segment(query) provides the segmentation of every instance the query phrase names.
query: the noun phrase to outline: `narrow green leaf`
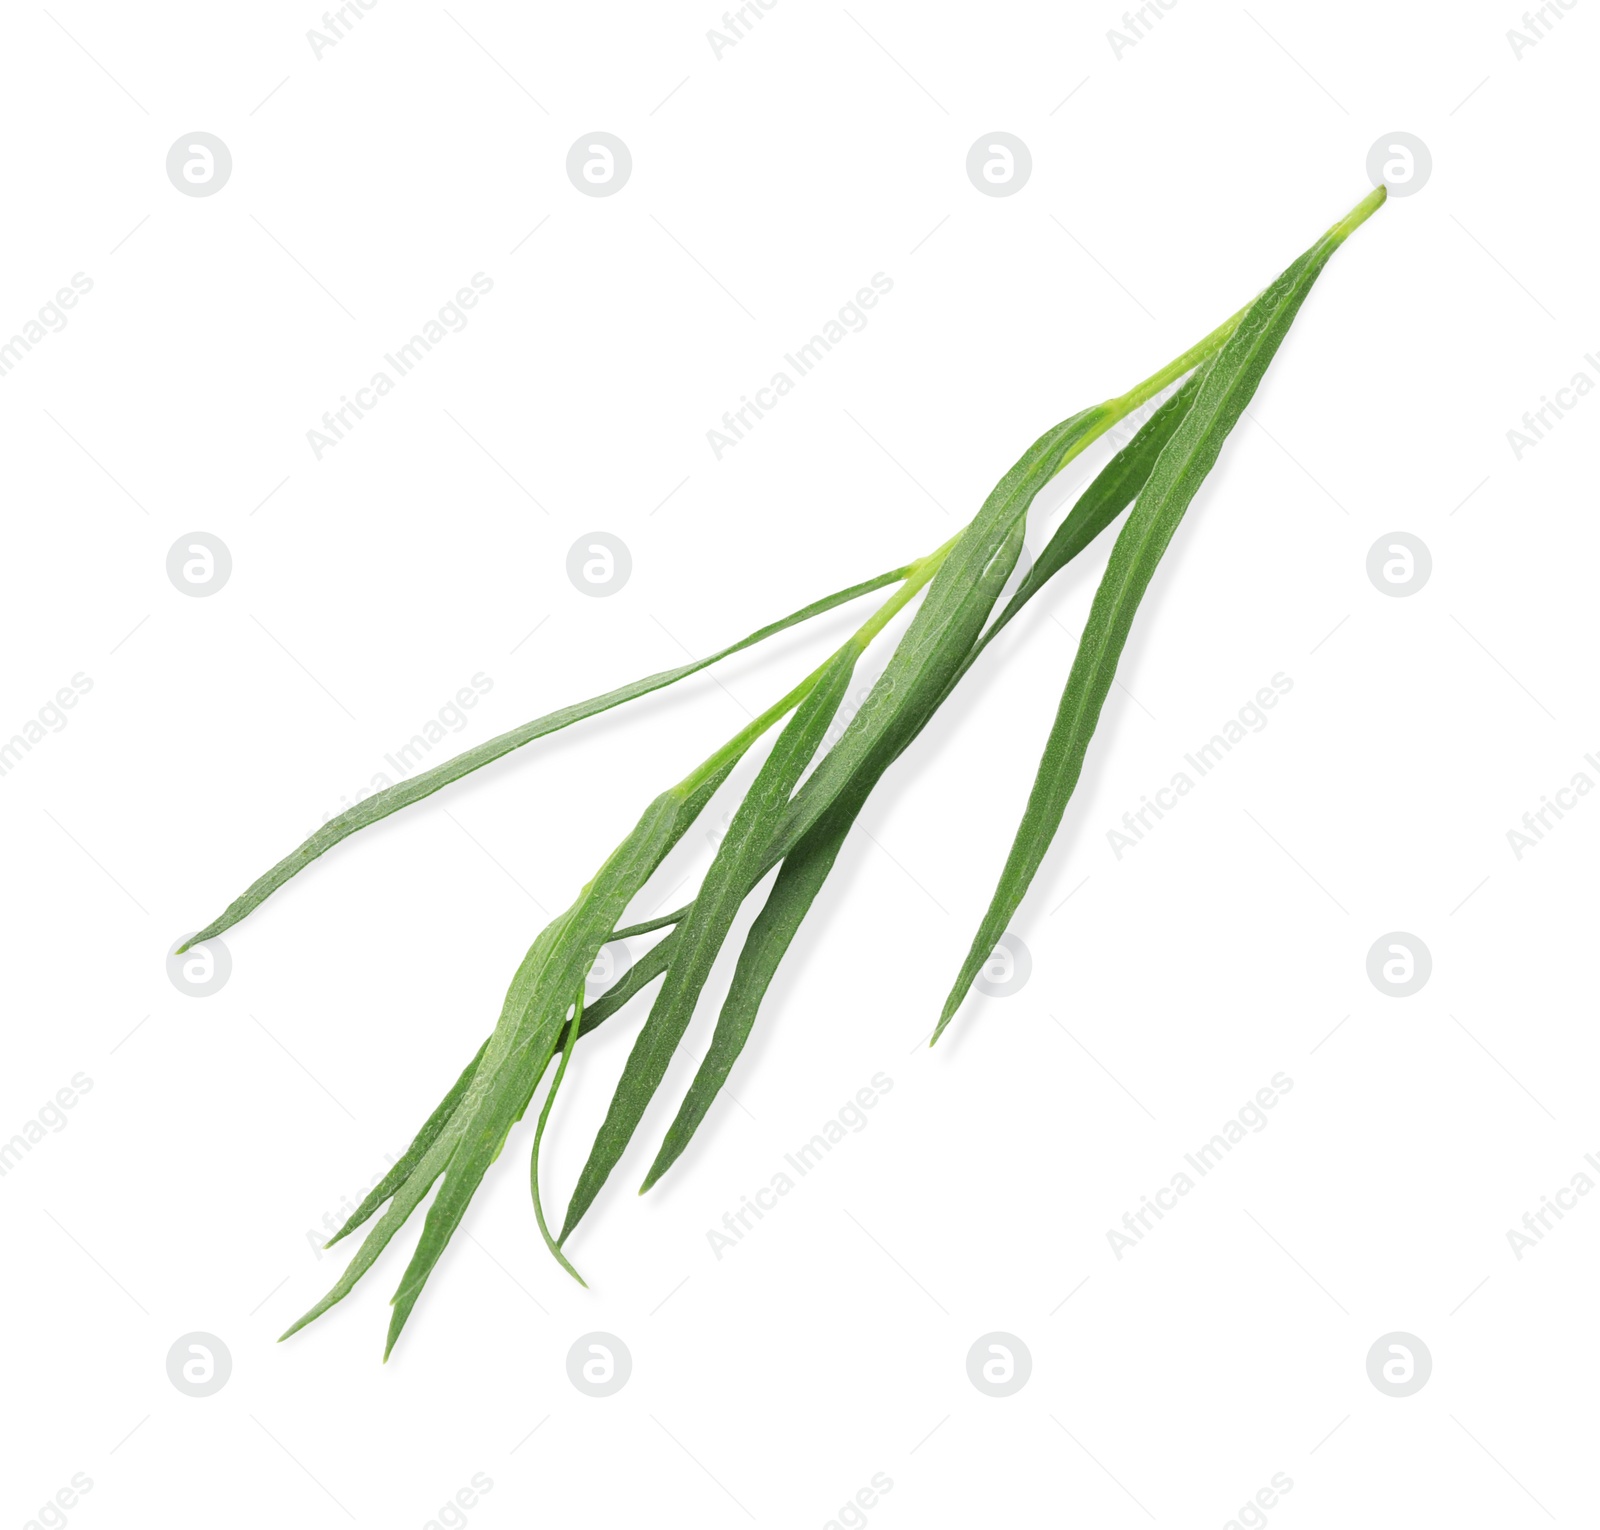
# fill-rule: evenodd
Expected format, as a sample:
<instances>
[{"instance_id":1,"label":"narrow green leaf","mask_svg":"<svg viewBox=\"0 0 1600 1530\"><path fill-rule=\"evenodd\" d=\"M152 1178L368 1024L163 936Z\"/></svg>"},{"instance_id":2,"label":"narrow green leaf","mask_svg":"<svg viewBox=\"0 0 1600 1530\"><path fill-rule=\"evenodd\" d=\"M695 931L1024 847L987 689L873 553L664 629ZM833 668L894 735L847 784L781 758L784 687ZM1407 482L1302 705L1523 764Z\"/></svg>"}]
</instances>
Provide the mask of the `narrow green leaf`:
<instances>
[{"instance_id":1,"label":"narrow green leaf","mask_svg":"<svg viewBox=\"0 0 1600 1530\"><path fill-rule=\"evenodd\" d=\"M638 959L621 979L585 1009L579 1034L580 1040L627 1004L635 994L669 968L676 948L676 935L669 934Z\"/></svg>"},{"instance_id":2,"label":"narrow green leaf","mask_svg":"<svg viewBox=\"0 0 1600 1530\"><path fill-rule=\"evenodd\" d=\"M530 1188L537 1226L548 1249L556 1259L579 1284L586 1287L587 1283L567 1258L549 1230L543 1209L539 1186L539 1162L543 1136L553 1104L562 1082L578 1037L583 1007L584 990L580 983L573 1009L571 1024L566 1034L559 1066L548 1091L537 1122L530 1158Z\"/></svg>"},{"instance_id":3,"label":"narrow green leaf","mask_svg":"<svg viewBox=\"0 0 1600 1530\"><path fill-rule=\"evenodd\" d=\"M615 931L612 938L616 940L625 939L651 932L661 928L675 924L682 916L684 909L678 909L664 915L659 915Z\"/></svg>"},{"instance_id":4,"label":"narrow green leaf","mask_svg":"<svg viewBox=\"0 0 1600 1530\"><path fill-rule=\"evenodd\" d=\"M864 793L855 801L834 803L785 858L771 892L748 933L715 1028L712 1041L640 1190L648 1190L683 1153L728 1077L747 1040L772 979L829 873L865 799Z\"/></svg>"},{"instance_id":5,"label":"narrow green leaf","mask_svg":"<svg viewBox=\"0 0 1600 1530\"><path fill-rule=\"evenodd\" d=\"M742 1051L771 980L834 865L845 839L878 781L948 693L947 686L1001 593L1020 551L1024 523L1018 519L1001 550L982 571L944 649L929 665L926 685L900 704L893 723L856 755L856 764L784 860L770 895L747 936L709 1048L642 1187L647 1190L684 1151Z\"/></svg>"},{"instance_id":6,"label":"narrow green leaf","mask_svg":"<svg viewBox=\"0 0 1600 1530\"><path fill-rule=\"evenodd\" d=\"M789 628L871 592L903 580L910 569L901 568L826 596L700 660L643 678L593 698L560 709L489 740L417 776L385 788L325 823L297 848L249 886L219 917L192 936L179 953L234 926L310 863L350 835L406 807L529 742L680 681Z\"/></svg>"},{"instance_id":7,"label":"narrow green leaf","mask_svg":"<svg viewBox=\"0 0 1600 1530\"><path fill-rule=\"evenodd\" d=\"M636 1041L568 1207L561 1238L563 1242L592 1203L632 1137L692 1017L699 995L746 894L760 879L759 865L797 784L827 732L848 687L860 649L852 641L833 658L787 724L737 810L695 900L674 933L677 947L664 985Z\"/></svg>"},{"instance_id":8,"label":"narrow green leaf","mask_svg":"<svg viewBox=\"0 0 1600 1530\"><path fill-rule=\"evenodd\" d=\"M447 1095L403 1157L415 1165L402 1180L397 1166L383 1178L393 1202L329 1293L282 1337L287 1338L345 1297L424 1198L433 1182L444 1172L474 1113L493 1082L506 1083L507 1074L513 1080L508 1087L521 1092L487 1161L492 1163L513 1124L520 1120L550 1060L549 1050L531 1067L524 1051L511 1051L507 1039L512 993L528 1000L528 978L553 951L557 951L574 911L568 911L546 926L525 956L501 1012L501 1023L478 1051L478 1056L450 1091L457 1098L452 1112L444 1114L451 1097ZM634 845L645 822L651 820L651 810L621 848L635 847L641 860L628 868L633 890L623 892L620 910L654 871L701 812L734 767L731 761L684 796L678 789L663 795L681 800L673 822L647 845ZM586 1034L616 1011L669 966L675 942L675 932L646 952L614 987L600 997L584 1018L580 1034ZM342 1237L371 1215L381 1203L375 1190L335 1237ZM443 1233L443 1238L427 1268L431 1270L461 1215L459 1211ZM579 898L579 905L621 855L620 849L602 869L602 873ZM584 963L584 972L593 966L602 938ZM388 1343L391 1350L400 1329L392 1324ZM484 1166L478 1169L478 1180L482 1180ZM457 1093L464 1079L467 1087ZM493 1048L497 1038L502 1047ZM502 1075L497 1081L490 1073ZM658 808L661 798L650 809Z\"/></svg>"},{"instance_id":9,"label":"narrow green leaf","mask_svg":"<svg viewBox=\"0 0 1600 1530\"><path fill-rule=\"evenodd\" d=\"M445 1171L460 1139L462 1128L461 1109L459 1105L455 1113L424 1154L328 1293L280 1335L280 1343L320 1316L345 1297L376 1260L391 1239L427 1194L435 1180Z\"/></svg>"},{"instance_id":10,"label":"narrow green leaf","mask_svg":"<svg viewBox=\"0 0 1600 1530\"><path fill-rule=\"evenodd\" d=\"M331 1247L364 1223L380 1207L398 1192L449 1120L465 1091L489 1043L487 1037L475 1056L419 1132L407 1150L324 1247ZM585 1036L625 1006L633 996L668 968L674 948L671 934L633 963L621 979L583 1011L579 1037ZM564 1039L559 1045L563 1051L567 1044ZM611 939L622 938L619 931Z\"/></svg>"},{"instance_id":11,"label":"narrow green leaf","mask_svg":"<svg viewBox=\"0 0 1600 1530\"><path fill-rule=\"evenodd\" d=\"M951 686L963 676L988 644L1054 576L1091 543L1133 502L1149 477L1158 456L1187 413L1210 362L1204 363L1142 424L1128 444L1118 451L1077 499L1004 608L968 654Z\"/></svg>"},{"instance_id":12,"label":"narrow green leaf","mask_svg":"<svg viewBox=\"0 0 1600 1530\"><path fill-rule=\"evenodd\" d=\"M936 1042L962 1002L974 976L993 951L1044 858L1081 773L1084 757L1141 599L1185 511L1217 459L1225 439L1243 413L1317 277L1340 243L1385 200L1381 186L1286 270L1252 305L1201 380L1196 396L1159 457L1116 543L1094 600L1022 820L992 900L946 1002L933 1038Z\"/></svg>"},{"instance_id":13,"label":"narrow green leaf","mask_svg":"<svg viewBox=\"0 0 1600 1530\"><path fill-rule=\"evenodd\" d=\"M773 847L768 864L775 864L824 813L863 760L887 742L911 737L915 730L908 723L942 692L987 619L998 593L991 576L1003 564L1002 583L1015 562L1026 512L1035 496L1071 455L1101 429L1102 407L1072 417L1038 439L1000 481L946 558L884 670L840 737L796 795L783 833Z\"/></svg>"},{"instance_id":14,"label":"narrow green leaf","mask_svg":"<svg viewBox=\"0 0 1600 1530\"><path fill-rule=\"evenodd\" d=\"M397 1193L413 1173L453 1116L488 1046L487 1037L483 1044L405 1151L324 1247L332 1247L369 1219L376 1210Z\"/></svg>"},{"instance_id":15,"label":"narrow green leaf","mask_svg":"<svg viewBox=\"0 0 1600 1530\"><path fill-rule=\"evenodd\" d=\"M394 1297L386 1354L392 1349L416 1301L488 1167L500 1153L510 1129L521 1116L554 1051L566 1014L567 998L582 981L624 910L731 766L731 762L692 793L681 786L670 789L653 802L568 911L552 922L529 949L510 986L497 1027L459 1108L462 1125L460 1142L426 1218L421 1238Z\"/></svg>"},{"instance_id":16,"label":"narrow green leaf","mask_svg":"<svg viewBox=\"0 0 1600 1530\"><path fill-rule=\"evenodd\" d=\"M454 1165L458 1148L465 1142L469 1156L461 1174L447 1180L424 1225L423 1237L395 1297L386 1357L480 1179L524 1110L558 1043L564 1009L540 1030L537 1017L549 1014L549 991L571 970L573 987L586 974L623 908L691 824L734 766L730 761L688 792L676 787L656 800L571 908L544 928L524 957L503 1006L500 1022L478 1055L465 1090L350 1263L328 1295L282 1336L286 1338L340 1301L368 1269L443 1172ZM660 941L585 1017L597 1025L669 964L675 933ZM447 1191L453 1199L440 1211Z\"/></svg>"}]
</instances>

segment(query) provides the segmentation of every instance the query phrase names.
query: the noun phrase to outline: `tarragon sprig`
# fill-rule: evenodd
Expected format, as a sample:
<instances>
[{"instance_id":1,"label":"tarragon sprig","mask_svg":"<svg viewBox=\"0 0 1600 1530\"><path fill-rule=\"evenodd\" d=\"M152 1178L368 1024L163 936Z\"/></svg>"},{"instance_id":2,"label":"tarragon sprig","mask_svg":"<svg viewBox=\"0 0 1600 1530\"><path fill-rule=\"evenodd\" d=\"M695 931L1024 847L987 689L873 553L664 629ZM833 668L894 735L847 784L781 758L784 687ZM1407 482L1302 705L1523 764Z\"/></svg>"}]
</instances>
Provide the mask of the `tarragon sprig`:
<instances>
[{"instance_id":1,"label":"tarragon sprig","mask_svg":"<svg viewBox=\"0 0 1600 1530\"><path fill-rule=\"evenodd\" d=\"M537 738L672 684L812 618L884 588L893 592L840 648L763 713L652 802L568 907L534 938L509 986L497 1024L407 1149L329 1243L376 1219L334 1288L287 1331L291 1334L345 1297L435 1185L440 1186L393 1301L387 1355L469 1204L559 1051L560 1061L538 1116L529 1168L536 1223L552 1254L577 1278L563 1247L629 1146L700 1003L718 955L746 899L776 866L779 872L746 935L706 1053L643 1181L647 1190L675 1163L704 1121L743 1049L772 980L870 795L1002 629L1130 505L1086 624L1014 843L933 1033L936 1042L1019 907L1061 824L1139 605L1180 522L1261 380L1315 282L1339 245L1385 200L1380 187L1236 314L1130 390L1071 416L1041 435L1000 480L970 523L942 546L901 567L818 600L709 656L551 713L371 797L330 821L256 881L187 944L198 944L233 926L339 841ZM550 1234L539 1185L539 1154L557 1092L582 1038L663 974L665 979L632 1049L556 1237ZM630 903L746 754L780 722L780 734L744 796L692 903L670 913L624 925ZM1028 514L1043 489L1090 444L1178 383L1086 488L1001 610L995 610L1017 562ZM823 747L861 657L897 615L916 609L871 691L831 747ZM606 942L667 930L611 990L586 1006L583 984Z\"/></svg>"}]
</instances>

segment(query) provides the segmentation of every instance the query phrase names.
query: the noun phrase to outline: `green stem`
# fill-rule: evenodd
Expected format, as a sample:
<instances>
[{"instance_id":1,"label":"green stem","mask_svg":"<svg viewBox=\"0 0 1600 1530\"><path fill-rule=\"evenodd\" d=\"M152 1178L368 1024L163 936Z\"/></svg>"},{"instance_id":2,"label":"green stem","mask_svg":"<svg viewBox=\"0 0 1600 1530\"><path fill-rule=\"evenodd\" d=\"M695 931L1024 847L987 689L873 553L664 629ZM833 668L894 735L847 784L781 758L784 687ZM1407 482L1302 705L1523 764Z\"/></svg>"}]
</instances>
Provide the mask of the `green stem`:
<instances>
[{"instance_id":1,"label":"green stem","mask_svg":"<svg viewBox=\"0 0 1600 1530\"><path fill-rule=\"evenodd\" d=\"M1102 407L1115 413L1104 428L1121 420L1200 364L1216 354L1231 336L1253 303L1253 300L1171 362L1125 393L1105 402Z\"/></svg>"},{"instance_id":2,"label":"green stem","mask_svg":"<svg viewBox=\"0 0 1600 1530\"><path fill-rule=\"evenodd\" d=\"M908 566L905 581L901 587L850 639L858 654L863 652L888 623L914 596L917 592L930 582L965 531L957 533L936 549Z\"/></svg>"},{"instance_id":3,"label":"green stem","mask_svg":"<svg viewBox=\"0 0 1600 1530\"><path fill-rule=\"evenodd\" d=\"M1246 305L1189 349L1129 391L1107 402L1101 407L1117 411L1116 420L1125 417L1199 364L1217 353L1232 334L1253 302ZM1323 238L1343 240L1370 217L1386 201L1386 187L1380 186L1360 201L1342 220L1329 228Z\"/></svg>"},{"instance_id":4,"label":"green stem","mask_svg":"<svg viewBox=\"0 0 1600 1530\"><path fill-rule=\"evenodd\" d=\"M959 532L940 547L906 567L904 583L841 648L685 777L673 790L685 798L724 767L738 760L760 736L803 701L844 648L854 647L859 654L934 576L963 534Z\"/></svg>"},{"instance_id":5,"label":"green stem","mask_svg":"<svg viewBox=\"0 0 1600 1530\"><path fill-rule=\"evenodd\" d=\"M1326 237L1344 239L1371 216L1387 200L1387 187L1380 185L1352 209L1346 217L1331 227Z\"/></svg>"}]
</instances>

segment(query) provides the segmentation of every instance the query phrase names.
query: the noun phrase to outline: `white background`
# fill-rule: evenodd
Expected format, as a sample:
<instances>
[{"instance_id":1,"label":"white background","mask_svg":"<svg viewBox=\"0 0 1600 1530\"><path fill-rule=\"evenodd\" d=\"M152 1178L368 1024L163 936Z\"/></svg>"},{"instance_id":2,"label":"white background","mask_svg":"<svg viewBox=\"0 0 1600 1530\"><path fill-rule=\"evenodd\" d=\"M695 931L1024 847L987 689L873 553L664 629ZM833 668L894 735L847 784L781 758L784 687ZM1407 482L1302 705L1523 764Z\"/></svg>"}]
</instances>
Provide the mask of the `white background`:
<instances>
[{"instance_id":1,"label":"white background","mask_svg":"<svg viewBox=\"0 0 1600 1530\"><path fill-rule=\"evenodd\" d=\"M6 504L0 733L9 738L80 672L93 688L0 782L8 988L0 1136L22 1131L78 1072L93 1084L4 1178L3 1523L27 1526L77 1472L94 1485L46 1525L826 1525L877 1472L894 1483L864 1517L884 1529L988 1522L1225 1525L1279 1472L1293 1489L1251 1522L1287 1526L1592 1523L1600 1197L1584 1201L1519 1261L1505 1234L1600 1151L1592 970L1594 798L1517 860L1506 834L1600 749L1591 663L1596 402L1585 399L1518 461L1506 434L1600 349L1592 290L1595 26L1585 2L1517 58L1512 4L1176 5L1119 56L1115 5L775 7L718 59L712 5L376 7L318 60L313 7L66 4L6 16L4 336L82 271L94 290L0 382ZM1429 145L1432 179L1382 210L1334 259L1156 576L1059 840L1015 923L1033 972L1014 997L971 1000L938 1050L921 1047L1010 842L1108 541L1028 609L871 801L696 1146L647 1199L632 1194L695 1066L687 1055L570 1250L593 1287L582 1291L546 1257L528 1205L526 1123L490 1175L386 1367L381 1338L414 1225L344 1306L282 1348L272 1341L341 1268L306 1236L397 1155L485 1033L543 911L563 908L646 803L811 666L858 616L844 612L629 710L541 743L339 849L227 937L233 975L208 999L175 990L164 954L359 788L476 673L493 682L452 748L695 653L943 542L1045 426L1140 379L1236 308L1365 192L1368 148L1399 129ZM630 1011L579 1049L546 1145L546 1197L564 1204L640 1018ZM480 270L494 288L449 339L320 461L305 433ZM894 288L848 340L720 461L705 434L878 271ZM1294 682L1268 722L1120 860L1106 834L1279 671ZM894 1083L857 1132L720 1261L706 1234L879 1071ZM1278 1071L1294 1083L1256 1133L1120 1261L1106 1235ZM1033 176L1014 197L981 197L964 174L969 145L999 129L1030 145ZM619 195L583 197L564 173L569 144L599 129L627 142L635 168ZM217 196L182 197L164 174L169 145L200 129L226 141L234 171ZM633 1378L606 1400L568 1383L567 1349L596 1329L627 1343ZM606 600L568 582L567 549L596 529L628 544L633 577ZM1027 1344L1032 1378L1003 1400L967 1381L968 1347L996 1329ZM1397 1001L1367 979L1368 947L1398 930L1432 951L1429 984ZM1431 549L1427 587L1397 600L1368 581L1367 549L1398 530ZM167 549L199 530L231 549L228 585L188 599L166 577ZM1393 1330L1424 1340L1432 1379L1400 1400L1368 1381L1367 1350ZM168 1382L167 1350L195 1330L227 1344L232 1377L207 1399ZM639 903L661 907L712 855L702 827ZM1038 548L1101 450L1042 496L1029 539ZM476 1472L493 1488L440 1522Z\"/></svg>"}]
</instances>

